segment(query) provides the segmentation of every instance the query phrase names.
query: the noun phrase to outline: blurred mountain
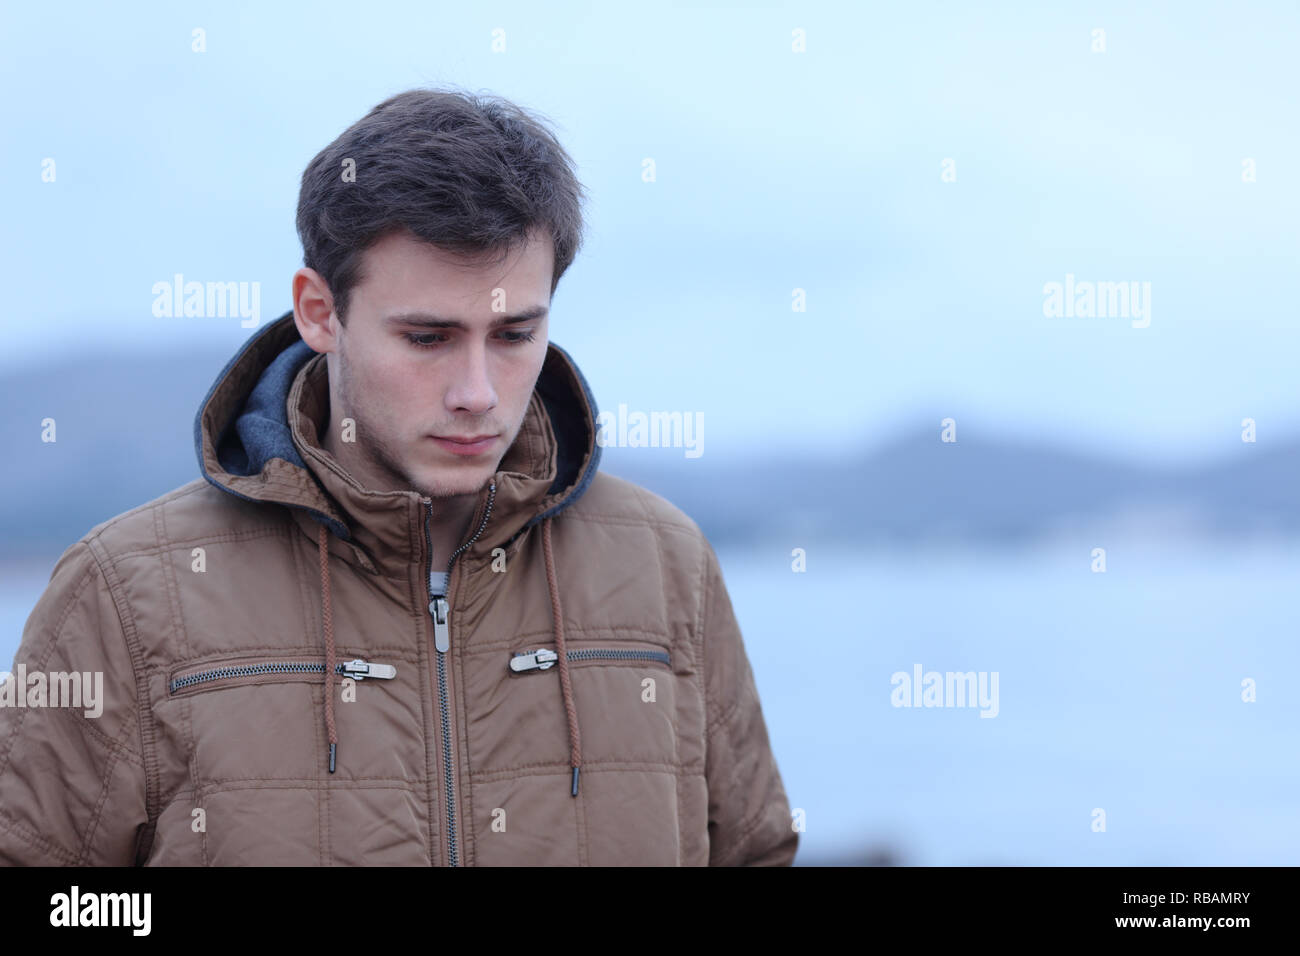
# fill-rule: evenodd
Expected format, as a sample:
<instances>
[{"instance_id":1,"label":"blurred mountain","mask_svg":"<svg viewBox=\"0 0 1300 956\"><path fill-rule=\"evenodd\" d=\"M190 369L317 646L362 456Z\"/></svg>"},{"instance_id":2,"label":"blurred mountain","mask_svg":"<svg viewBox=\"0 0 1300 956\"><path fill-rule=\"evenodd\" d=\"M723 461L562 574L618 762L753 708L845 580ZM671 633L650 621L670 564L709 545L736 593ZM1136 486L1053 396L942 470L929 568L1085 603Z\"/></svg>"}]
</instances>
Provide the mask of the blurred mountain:
<instances>
[{"instance_id":1,"label":"blurred mountain","mask_svg":"<svg viewBox=\"0 0 1300 956\"><path fill-rule=\"evenodd\" d=\"M683 457L682 450L605 448L602 469L632 480L668 498L697 520L709 537L731 542L767 539L848 539L862 544L892 547L962 540L1014 546L1042 536L1122 523L1158 532L1214 538L1300 535L1300 499L1295 490L1300 468L1300 441L1292 439L1280 444L1236 443L1222 459L1194 466L1164 466L1098 457L1054 446L962 432L957 443L941 443L938 426L926 423L872 450L845 450L841 458L793 460L770 455L743 461Z\"/></svg>"},{"instance_id":2,"label":"blurred mountain","mask_svg":"<svg viewBox=\"0 0 1300 956\"><path fill-rule=\"evenodd\" d=\"M0 481L0 558L60 553L97 524L198 477L192 427L197 408L230 354L186 354L170 356L88 355L0 375L0 441L5 452ZM42 442L43 419L55 420L56 441Z\"/></svg>"},{"instance_id":3,"label":"blurred mountain","mask_svg":"<svg viewBox=\"0 0 1300 956\"><path fill-rule=\"evenodd\" d=\"M793 459L761 454L741 460L704 456L688 460L680 449L605 447L601 469L632 480L667 498L695 518L714 542L737 543L769 538L836 540L891 547L964 540L1013 545L1041 535L1118 520L1148 522L1154 528L1212 536L1300 535L1300 503L1293 489L1300 470L1300 440L1269 444L1237 443L1223 459L1200 466L1162 467L1091 456L1041 444L962 432L958 443L941 443L937 428L927 423L892 441L871 449L844 449L839 457ZM59 553L98 523L198 477L192 432L196 409L230 353L83 358L0 375L0 439L6 452L0 484L0 558ZM43 419L57 422L57 442L41 442Z\"/></svg>"}]
</instances>

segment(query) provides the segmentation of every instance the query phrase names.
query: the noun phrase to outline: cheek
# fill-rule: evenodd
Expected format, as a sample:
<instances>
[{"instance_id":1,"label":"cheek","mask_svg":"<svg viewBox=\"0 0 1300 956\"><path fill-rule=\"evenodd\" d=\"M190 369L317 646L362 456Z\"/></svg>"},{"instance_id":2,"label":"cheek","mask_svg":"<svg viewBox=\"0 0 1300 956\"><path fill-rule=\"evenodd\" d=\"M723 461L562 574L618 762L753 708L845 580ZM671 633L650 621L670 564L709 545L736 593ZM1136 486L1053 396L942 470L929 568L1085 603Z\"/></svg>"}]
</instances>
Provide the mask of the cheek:
<instances>
[{"instance_id":1,"label":"cheek","mask_svg":"<svg viewBox=\"0 0 1300 956\"><path fill-rule=\"evenodd\" d=\"M508 401L516 419L521 419L525 413L531 399L537 380L537 371L530 366L510 369L507 377L501 381L499 390L503 403Z\"/></svg>"},{"instance_id":2,"label":"cheek","mask_svg":"<svg viewBox=\"0 0 1300 956\"><path fill-rule=\"evenodd\" d=\"M366 355L364 361L355 361L349 367L351 397L355 403L361 406L371 426L389 435L395 435L422 424L419 420L429 404L428 391L420 363L399 350L377 352Z\"/></svg>"},{"instance_id":3,"label":"cheek","mask_svg":"<svg viewBox=\"0 0 1300 956\"><path fill-rule=\"evenodd\" d=\"M512 390L523 395L525 405L537 381L544 363L547 351L547 340L543 337L529 354L512 363L507 371Z\"/></svg>"}]
</instances>

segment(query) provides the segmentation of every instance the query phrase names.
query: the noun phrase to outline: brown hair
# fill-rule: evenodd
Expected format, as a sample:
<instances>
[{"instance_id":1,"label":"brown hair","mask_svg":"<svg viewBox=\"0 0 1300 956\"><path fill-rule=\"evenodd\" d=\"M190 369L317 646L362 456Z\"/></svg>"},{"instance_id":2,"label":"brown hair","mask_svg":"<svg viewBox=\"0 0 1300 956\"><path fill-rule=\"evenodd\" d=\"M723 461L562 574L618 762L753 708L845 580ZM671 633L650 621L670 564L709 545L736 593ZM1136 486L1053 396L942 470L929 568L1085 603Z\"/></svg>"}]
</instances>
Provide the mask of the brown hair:
<instances>
[{"instance_id":1,"label":"brown hair","mask_svg":"<svg viewBox=\"0 0 1300 956\"><path fill-rule=\"evenodd\" d=\"M573 161L540 119L501 97L450 90L413 89L381 102L315 156L303 173L296 218L306 266L320 273L328 284L340 322L345 324L350 291L361 281L364 250L388 233L406 230L423 241L468 257L498 256L502 261L537 228L549 233L556 251L551 294L581 246L583 225L581 205L585 192L575 175ZM346 160L354 162L355 181L345 181Z\"/></svg>"}]
</instances>

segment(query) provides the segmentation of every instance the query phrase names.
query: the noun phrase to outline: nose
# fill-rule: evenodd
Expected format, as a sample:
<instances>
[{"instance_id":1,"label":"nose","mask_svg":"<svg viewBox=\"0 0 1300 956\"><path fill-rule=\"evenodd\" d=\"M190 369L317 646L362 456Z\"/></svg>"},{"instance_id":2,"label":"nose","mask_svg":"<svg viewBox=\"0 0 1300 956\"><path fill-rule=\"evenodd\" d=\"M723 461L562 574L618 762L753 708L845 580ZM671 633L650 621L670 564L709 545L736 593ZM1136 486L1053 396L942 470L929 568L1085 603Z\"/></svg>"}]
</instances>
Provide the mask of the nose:
<instances>
[{"instance_id":1,"label":"nose","mask_svg":"<svg viewBox=\"0 0 1300 956\"><path fill-rule=\"evenodd\" d=\"M479 341L467 345L454 369L454 379L449 386L444 399L448 410L477 415L485 414L493 409L499 401L489 377L487 351L483 342Z\"/></svg>"}]
</instances>

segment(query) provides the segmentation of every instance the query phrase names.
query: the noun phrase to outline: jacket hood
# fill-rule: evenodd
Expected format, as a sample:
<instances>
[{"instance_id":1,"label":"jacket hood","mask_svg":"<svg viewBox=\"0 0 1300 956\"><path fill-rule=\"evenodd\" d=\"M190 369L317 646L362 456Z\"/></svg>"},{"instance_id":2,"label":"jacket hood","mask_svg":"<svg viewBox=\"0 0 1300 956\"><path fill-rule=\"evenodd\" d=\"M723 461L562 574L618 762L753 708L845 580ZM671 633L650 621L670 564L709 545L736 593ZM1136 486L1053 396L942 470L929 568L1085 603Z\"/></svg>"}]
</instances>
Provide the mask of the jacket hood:
<instances>
[{"instance_id":1,"label":"jacket hood","mask_svg":"<svg viewBox=\"0 0 1300 956\"><path fill-rule=\"evenodd\" d=\"M200 474L217 489L243 500L286 507L303 530L317 539L320 557L322 617L326 681L336 672L330 593L330 553L369 573L404 578L410 574L412 555L420 553L425 514L435 515L437 503L413 490L379 490L362 487L318 441L330 414L326 357L314 351L300 338L291 310L253 335L223 368L200 405L193 428ZM597 405L576 363L558 346L551 342L519 432L481 495L470 525L477 529L456 553L507 548L528 529L540 523L561 686L568 725L573 772L572 793L577 796L580 740L564 645L563 618L550 534L552 520L581 497L598 471ZM323 694L330 773L335 771L337 743L333 693Z\"/></svg>"}]
</instances>

